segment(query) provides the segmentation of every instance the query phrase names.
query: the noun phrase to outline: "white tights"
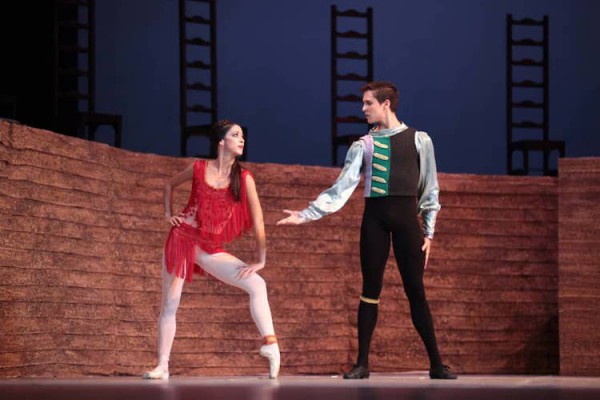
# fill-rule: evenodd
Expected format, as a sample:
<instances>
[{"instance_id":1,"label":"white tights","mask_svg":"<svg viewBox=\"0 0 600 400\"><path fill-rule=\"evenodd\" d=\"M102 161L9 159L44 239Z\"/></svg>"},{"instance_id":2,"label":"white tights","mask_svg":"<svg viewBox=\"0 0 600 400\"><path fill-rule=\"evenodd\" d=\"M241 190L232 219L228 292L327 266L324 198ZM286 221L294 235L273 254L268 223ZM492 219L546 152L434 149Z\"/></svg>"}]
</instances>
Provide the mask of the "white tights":
<instances>
[{"instance_id":1,"label":"white tights","mask_svg":"<svg viewBox=\"0 0 600 400\"><path fill-rule=\"evenodd\" d=\"M208 254L196 247L196 262L208 273L221 281L246 291L249 295L249 302L251 315L262 337L274 334L274 330L270 308L268 300L265 280L256 273L245 279L237 279L239 267L247 265L232 255L227 253ZM179 305L183 287L185 280L167 272L163 256L162 279L163 292L162 299L161 312L158 323L158 348L159 368L168 371L168 364L176 329L176 313Z\"/></svg>"}]
</instances>

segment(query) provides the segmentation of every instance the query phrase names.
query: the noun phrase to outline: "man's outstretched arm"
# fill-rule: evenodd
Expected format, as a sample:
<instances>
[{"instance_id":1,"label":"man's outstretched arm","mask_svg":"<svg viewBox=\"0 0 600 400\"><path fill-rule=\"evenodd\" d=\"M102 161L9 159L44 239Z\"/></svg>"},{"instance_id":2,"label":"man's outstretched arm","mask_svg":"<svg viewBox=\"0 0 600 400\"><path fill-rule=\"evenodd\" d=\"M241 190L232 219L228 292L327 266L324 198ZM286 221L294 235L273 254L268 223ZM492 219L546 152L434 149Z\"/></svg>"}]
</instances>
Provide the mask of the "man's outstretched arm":
<instances>
[{"instance_id":1,"label":"man's outstretched arm","mask_svg":"<svg viewBox=\"0 0 600 400\"><path fill-rule=\"evenodd\" d=\"M283 210L288 216L278 221L276 225L296 225L316 220L335 212L343 207L359 184L364 150L364 146L362 140L357 140L351 146L347 153L343 169L334 184L328 189L324 191L305 209L301 211Z\"/></svg>"}]
</instances>

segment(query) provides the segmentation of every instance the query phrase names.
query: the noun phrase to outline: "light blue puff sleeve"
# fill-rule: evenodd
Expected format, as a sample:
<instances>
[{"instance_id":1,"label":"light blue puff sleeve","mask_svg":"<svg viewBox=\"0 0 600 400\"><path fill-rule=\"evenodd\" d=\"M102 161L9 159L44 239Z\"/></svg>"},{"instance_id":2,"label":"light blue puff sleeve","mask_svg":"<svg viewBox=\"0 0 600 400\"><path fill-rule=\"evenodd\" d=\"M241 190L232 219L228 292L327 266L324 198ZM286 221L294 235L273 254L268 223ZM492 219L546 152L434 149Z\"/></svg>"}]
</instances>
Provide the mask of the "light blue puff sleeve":
<instances>
[{"instance_id":1,"label":"light blue puff sleeve","mask_svg":"<svg viewBox=\"0 0 600 400\"><path fill-rule=\"evenodd\" d=\"M350 147L346 156L344 166L335 183L328 189L324 191L312 202L310 202L308 207L300 212L300 216L308 220L317 220L325 216L340 210L348 200L360 182L364 148L362 140L356 140Z\"/></svg>"},{"instance_id":2,"label":"light blue puff sleeve","mask_svg":"<svg viewBox=\"0 0 600 400\"><path fill-rule=\"evenodd\" d=\"M419 156L420 166L420 173L418 185L418 213L422 216L423 224L423 230L426 237L433 238L437 215L441 207L439 200L439 186L437 178L437 171L433 144L431 138L424 132L419 131L415 136L415 142Z\"/></svg>"}]
</instances>

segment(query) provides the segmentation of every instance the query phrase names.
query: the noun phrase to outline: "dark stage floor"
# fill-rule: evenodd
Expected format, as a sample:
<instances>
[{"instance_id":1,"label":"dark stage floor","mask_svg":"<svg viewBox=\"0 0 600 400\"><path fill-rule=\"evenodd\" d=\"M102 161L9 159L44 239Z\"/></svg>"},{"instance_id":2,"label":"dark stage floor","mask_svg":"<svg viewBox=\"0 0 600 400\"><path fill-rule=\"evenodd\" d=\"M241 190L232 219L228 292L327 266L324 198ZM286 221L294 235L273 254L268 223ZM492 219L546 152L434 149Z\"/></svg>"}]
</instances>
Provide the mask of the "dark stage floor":
<instances>
[{"instance_id":1,"label":"dark stage floor","mask_svg":"<svg viewBox=\"0 0 600 400\"><path fill-rule=\"evenodd\" d=\"M472 400L600 400L600 378L586 378L543 376L497 376L463 375L456 381L431 381L424 372L392 374L372 374L371 379L359 381L345 381L339 376L283 376L277 381L271 381L265 377L172 377L170 381L146 381L133 377L97 377L74 379L0 379L0 399L23 400L83 399L130 400L275 400L332 400L336 399L351 400L441 400L451 399Z\"/></svg>"}]
</instances>

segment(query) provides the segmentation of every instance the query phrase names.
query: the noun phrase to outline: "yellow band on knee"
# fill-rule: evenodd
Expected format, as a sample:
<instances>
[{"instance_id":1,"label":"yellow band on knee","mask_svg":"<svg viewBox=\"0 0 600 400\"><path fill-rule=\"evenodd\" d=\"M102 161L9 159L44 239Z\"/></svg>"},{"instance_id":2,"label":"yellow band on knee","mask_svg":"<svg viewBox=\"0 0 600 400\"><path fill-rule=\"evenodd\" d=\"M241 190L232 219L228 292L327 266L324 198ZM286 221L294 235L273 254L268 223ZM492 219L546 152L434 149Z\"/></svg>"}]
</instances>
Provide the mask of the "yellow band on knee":
<instances>
[{"instance_id":1,"label":"yellow band on knee","mask_svg":"<svg viewBox=\"0 0 600 400\"><path fill-rule=\"evenodd\" d=\"M373 299L365 297L361 295L360 297L360 301L370 304L379 304L380 300L378 299Z\"/></svg>"}]
</instances>

